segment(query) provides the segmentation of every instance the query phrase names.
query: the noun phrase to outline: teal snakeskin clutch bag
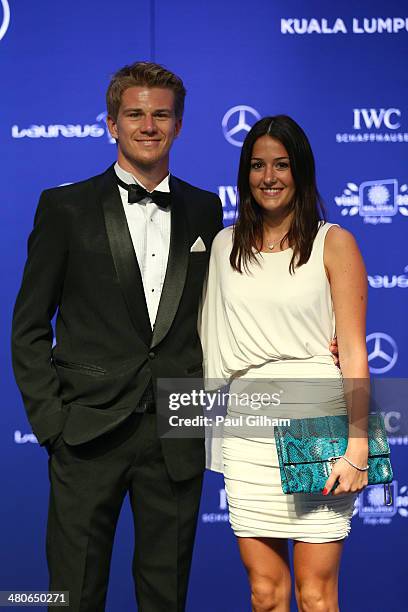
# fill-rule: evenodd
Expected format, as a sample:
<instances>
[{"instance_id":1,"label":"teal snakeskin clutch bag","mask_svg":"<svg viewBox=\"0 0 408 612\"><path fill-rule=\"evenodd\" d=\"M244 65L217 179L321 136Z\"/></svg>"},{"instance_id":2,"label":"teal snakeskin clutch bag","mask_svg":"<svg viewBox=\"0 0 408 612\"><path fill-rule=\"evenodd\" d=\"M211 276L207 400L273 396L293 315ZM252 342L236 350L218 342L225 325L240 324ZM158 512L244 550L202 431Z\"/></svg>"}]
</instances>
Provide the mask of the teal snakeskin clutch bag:
<instances>
[{"instance_id":1,"label":"teal snakeskin clutch bag","mask_svg":"<svg viewBox=\"0 0 408 612\"><path fill-rule=\"evenodd\" d=\"M290 425L275 426L275 438L283 492L287 494L300 493L321 493L330 474L334 462L346 452L348 440L348 415L328 416L304 419L291 419ZM369 450L368 463L368 484L386 484L392 482L393 476L390 460L390 450L383 419L380 414L373 414L369 416L368 433L368 446Z\"/></svg>"}]
</instances>

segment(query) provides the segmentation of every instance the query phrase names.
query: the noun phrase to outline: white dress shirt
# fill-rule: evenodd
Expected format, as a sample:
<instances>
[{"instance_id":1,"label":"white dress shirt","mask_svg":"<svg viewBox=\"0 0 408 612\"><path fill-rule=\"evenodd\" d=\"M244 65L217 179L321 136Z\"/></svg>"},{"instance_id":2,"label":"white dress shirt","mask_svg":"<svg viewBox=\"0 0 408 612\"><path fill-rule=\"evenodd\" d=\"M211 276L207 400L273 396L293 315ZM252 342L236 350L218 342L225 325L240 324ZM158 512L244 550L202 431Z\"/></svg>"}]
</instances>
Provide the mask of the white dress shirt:
<instances>
[{"instance_id":1,"label":"white dress shirt","mask_svg":"<svg viewBox=\"0 0 408 612\"><path fill-rule=\"evenodd\" d=\"M122 201L133 245L141 273L148 311L150 322L153 329L156 318L167 266L170 242L171 214L170 209L164 209L157 206L151 198L144 198L140 203L128 204L128 191L122 187L118 186ZM127 184L138 184L145 189L147 188L130 173L124 170L116 163L114 169L119 178ZM170 192L169 183L169 175L154 189L158 191Z\"/></svg>"}]
</instances>

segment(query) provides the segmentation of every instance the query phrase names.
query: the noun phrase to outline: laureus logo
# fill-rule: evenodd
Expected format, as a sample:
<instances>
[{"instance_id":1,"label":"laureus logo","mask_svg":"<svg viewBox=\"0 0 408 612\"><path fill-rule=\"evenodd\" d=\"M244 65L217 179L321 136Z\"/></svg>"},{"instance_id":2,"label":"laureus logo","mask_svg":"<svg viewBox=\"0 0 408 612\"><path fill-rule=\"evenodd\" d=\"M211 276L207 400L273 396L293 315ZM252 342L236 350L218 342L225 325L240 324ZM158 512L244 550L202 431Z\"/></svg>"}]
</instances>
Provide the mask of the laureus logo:
<instances>
[{"instance_id":1,"label":"laureus logo","mask_svg":"<svg viewBox=\"0 0 408 612\"><path fill-rule=\"evenodd\" d=\"M106 112L98 114L94 123L48 124L32 124L27 127L21 127L16 124L12 126L11 131L12 138L18 139L27 138L33 139L44 138L48 139L63 138L100 138L106 135L108 142L115 143L115 140L111 138L106 123Z\"/></svg>"},{"instance_id":2,"label":"laureus logo","mask_svg":"<svg viewBox=\"0 0 408 612\"><path fill-rule=\"evenodd\" d=\"M96 118L96 121L104 126L105 133L110 144L116 144L116 140L110 135L109 129L108 129L106 120L107 116L107 112L106 111L99 113Z\"/></svg>"},{"instance_id":3,"label":"laureus logo","mask_svg":"<svg viewBox=\"0 0 408 612\"><path fill-rule=\"evenodd\" d=\"M27 443L38 444L38 441L36 437L33 433L27 433L23 434L20 430L15 430L14 433L14 442L17 444L25 444Z\"/></svg>"},{"instance_id":4,"label":"laureus logo","mask_svg":"<svg viewBox=\"0 0 408 612\"><path fill-rule=\"evenodd\" d=\"M0 14L0 41L4 37L8 29L10 21L10 8L7 0L0 0L1 11Z\"/></svg>"},{"instance_id":5,"label":"laureus logo","mask_svg":"<svg viewBox=\"0 0 408 612\"><path fill-rule=\"evenodd\" d=\"M408 265L403 268L403 273L397 274L378 274L368 275L368 282L370 287L374 289L408 288Z\"/></svg>"}]
</instances>

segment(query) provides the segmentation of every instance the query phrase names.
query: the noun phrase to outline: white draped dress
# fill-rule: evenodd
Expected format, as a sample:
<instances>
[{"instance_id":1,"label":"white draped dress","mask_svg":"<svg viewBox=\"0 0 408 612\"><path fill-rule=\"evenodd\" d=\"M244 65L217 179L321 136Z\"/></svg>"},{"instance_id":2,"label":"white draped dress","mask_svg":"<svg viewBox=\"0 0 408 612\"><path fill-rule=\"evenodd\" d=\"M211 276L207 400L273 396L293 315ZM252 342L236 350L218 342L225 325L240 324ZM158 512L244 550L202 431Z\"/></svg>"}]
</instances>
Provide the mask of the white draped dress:
<instances>
[{"instance_id":1,"label":"white draped dress","mask_svg":"<svg viewBox=\"0 0 408 612\"><path fill-rule=\"evenodd\" d=\"M256 416L300 418L314 416L347 414L341 373L334 363L328 346L335 333L335 320L330 288L323 262L325 236L333 224L324 223L319 228L309 261L290 275L289 266L293 250L258 254L258 263L250 264L249 271L241 274L231 268L229 258L232 246L232 228L225 228L214 239L199 325L204 354L204 369L207 390L229 384L231 397L253 397L256 392L280 393L279 407L266 404L256 408ZM252 432L251 428L235 426L239 417L254 413L253 407L238 400L229 402L223 433L209 431L207 442L207 468L224 473L231 525L236 535L242 537L288 538L308 542L325 542L343 539L348 533L356 495L324 496L320 494L283 494L273 428L262 425Z\"/></svg>"}]
</instances>

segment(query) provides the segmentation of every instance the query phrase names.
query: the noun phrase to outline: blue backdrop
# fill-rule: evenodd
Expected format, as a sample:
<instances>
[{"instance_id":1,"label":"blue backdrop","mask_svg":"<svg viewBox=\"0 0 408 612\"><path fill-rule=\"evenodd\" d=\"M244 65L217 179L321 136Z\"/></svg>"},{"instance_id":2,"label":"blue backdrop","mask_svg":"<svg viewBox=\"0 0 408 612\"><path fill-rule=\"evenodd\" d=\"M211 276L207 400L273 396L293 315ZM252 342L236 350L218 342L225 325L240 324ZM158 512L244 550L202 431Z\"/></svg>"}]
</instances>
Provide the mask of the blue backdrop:
<instances>
[{"instance_id":1,"label":"blue backdrop","mask_svg":"<svg viewBox=\"0 0 408 612\"><path fill-rule=\"evenodd\" d=\"M183 76L188 92L184 126L173 152L171 170L176 175L199 186L220 193L227 223L232 221L235 205L235 185L240 146L249 126L261 115L285 113L294 117L309 135L317 160L319 186L331 220L354 232L366 260L370 290L367 336L372 376L404 379L408 361L408 335L406 325L408 274L406 235L408 224L408 125L407 90L408 12L405 0L345 2L259 0L255 3L234 0L195 2L184 0L92 0L60 3L49 0L0 0L0 57L1 93L0 150L3 172L1 240L1 275L3 405L0 415L0 454L2 481L0 571L0 589L47 589L44 543L48 492L46 455L32 436L11 370L9 350L10 320L25 258L27 238L41 189L79 180L100 172L114 161L116 151L106 132L104 95L111 74L122 65L142 58L158 61ZM391 438L395 476L393 506L385 508L377 488L366 489L358 500L350 538L346 543L341 575L341 608L350 611L392 612L402 609L408 595L405 575L408 521L407 433L399 411L385 407L386 421ZM188 610L196 612L243 612L250 609L246 579L229 526L222 479L216 474L207 474L193 564ZM115 544L107 609L112 612L135 609L130 568L133 536L128 505L124 507Z\"/></svg>"}]
</instances>

